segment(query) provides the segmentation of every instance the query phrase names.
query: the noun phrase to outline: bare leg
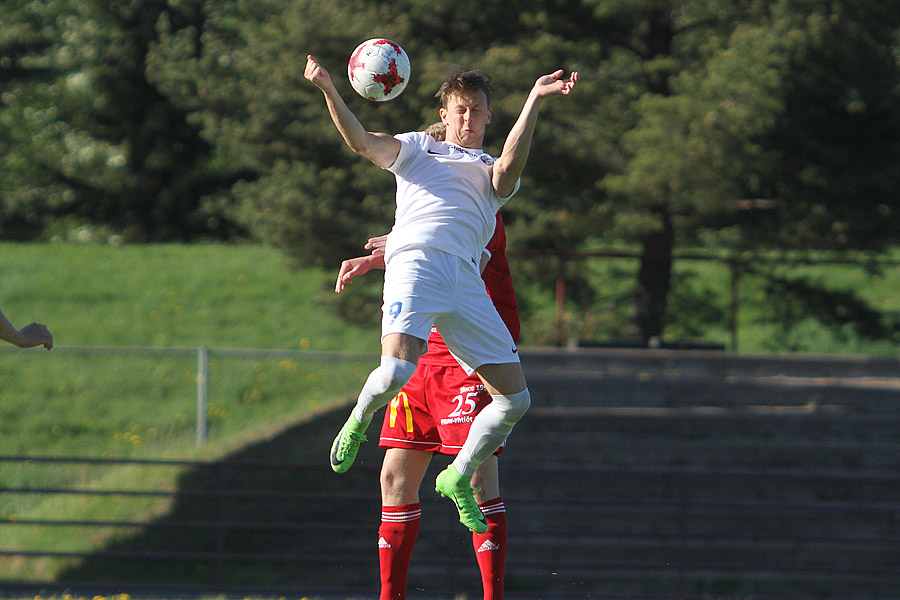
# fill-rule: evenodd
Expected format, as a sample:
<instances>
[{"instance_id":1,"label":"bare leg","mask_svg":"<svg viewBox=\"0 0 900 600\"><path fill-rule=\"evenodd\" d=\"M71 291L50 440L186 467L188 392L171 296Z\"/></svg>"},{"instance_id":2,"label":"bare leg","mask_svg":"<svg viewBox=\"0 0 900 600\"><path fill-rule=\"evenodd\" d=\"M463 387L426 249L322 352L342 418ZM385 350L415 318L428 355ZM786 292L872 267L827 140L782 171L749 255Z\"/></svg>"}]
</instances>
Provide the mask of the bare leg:
<instances>
[{"instance_id":1,"label":"bare leg","mask_svg":"<svg viewBox=\"0 0 900 600\"><path fill-rule=\"evenodd\" d=\"M476 471L472 478L472 486L479 491L474 496L476 500L479 504L492 500L500 496L499 482L498 457L492 454Z\"/></svg>"},{"instance_id":2,"label":"bare leg","mask_svg":"<svg viewBox=\"0 0 900 600\"><path fill-rule=\"evenodd\" d=\"M386 335L382 338L382 356L388 356L414 363L415 364L425 351L427 347L427 342L419 338L403 333L394 333Z\"/></svg>"},{"instance_id":3,"label":"bare leg","mask_svg":"<svg viewBox=\"0 0 900 600\"><path fill-rule=\"evenodd\" d=\"M387 506L413 504L419 502L419 488L434 453L416 450L395 448L388 448L385 452L380 478L382 498L382 503Z\"/></svg>"},{"instance_id":4,"label":"bare leg","mask_svg":"<svg viewBox=\"0 0 900 600\"><path fill-rule=\"evenodd\" d=\"M526 380L520 363L503 363L501 364L486 364L479 367L476 371L484 384L488 392L492 395L499 395L514 394L523 391L526 387Z\"/></svg>"}]
</instances>

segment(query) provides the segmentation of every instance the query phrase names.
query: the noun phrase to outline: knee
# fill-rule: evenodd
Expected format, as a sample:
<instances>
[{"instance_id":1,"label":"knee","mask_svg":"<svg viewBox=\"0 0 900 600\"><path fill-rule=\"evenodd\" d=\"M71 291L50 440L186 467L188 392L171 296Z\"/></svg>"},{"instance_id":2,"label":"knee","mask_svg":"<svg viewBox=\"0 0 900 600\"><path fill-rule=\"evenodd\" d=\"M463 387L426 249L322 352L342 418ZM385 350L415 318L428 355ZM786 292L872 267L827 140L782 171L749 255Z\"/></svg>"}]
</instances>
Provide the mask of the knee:
<instances>
[{"instance_id":1,"label":"knee","mask_svg":"<svg viewBox=\"0 0 900 600\"><path fill-rule=\"evenodd\" d=\"M381 357L380 373L382 386L385 390L394 391L398 390L404 386L412 377L416 368L415 364L407 361L386 356Z\"/></svg>"},{"instance_id":2,"label":"knee","mask_svg":"<svg viewBox=\"0 0 900 600\"><path fill-rule=\"evenodd\" d=\"M404 487L402 474L396 472L391 470L382 470L380 477L380 483L383 500L394 497L402 493Z\"/></svg>"},{"instance_id":3,"label":"knee","mask_svg":"<svg viewBox=\"0 0 900 600\"><path fill-rule=\"evenodd\" d=\"M522 391L515 394L511 394L502 396L494 396L494 401L503 414L503 421L509 424L515 424L527 411L531 405L530 393L527 388Z\"/></svg>"},{"instance_id":4,"label":"knee","mask_svg":"<svg viewBox=\"0 0 900 600\"><path fill-rule=\"evenodd\" d=\"M527 412L531 405L530 391L526 388L521 392L511 396L511 411L517 415L517 419L522 417Z\"/></svg>"},{"instance_id":5,"label":"knee","mask_svg":"<svg viewBox=\"0 0 900 600\"><path fill-rule=\"evenodd\" d=\"M418 501L418 481L408 475L401 470L393 469L383 469L380 478L382 501L383 505L397 505L412 504Z\"/></svg>"}]
</instances>

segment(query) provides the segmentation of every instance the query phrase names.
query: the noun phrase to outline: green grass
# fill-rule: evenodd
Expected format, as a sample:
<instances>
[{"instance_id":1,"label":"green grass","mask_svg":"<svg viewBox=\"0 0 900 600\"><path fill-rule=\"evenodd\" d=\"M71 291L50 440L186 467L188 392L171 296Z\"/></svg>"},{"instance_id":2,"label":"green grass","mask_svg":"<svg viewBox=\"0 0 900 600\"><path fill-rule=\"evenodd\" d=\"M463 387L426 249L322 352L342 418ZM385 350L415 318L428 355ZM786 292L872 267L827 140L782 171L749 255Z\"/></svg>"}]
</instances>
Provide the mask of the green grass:
<instances>
[{"instance_id":1,"label":"green grass","mask_svg":"<svg viewBox=\"0 0 900 600\"><path fill-rule=\"evenodd\" d=\"M287 428L319 410L350 401L377 360L378 329L344 324L330 311L332 273L314 269L290 269L278 252L254 245L132 246L0 244L0 308L17 327L34 320L48 324L57 346L49 353L41 349L20 350L5 344L0 353L0 455L134 457L214 459ZM77 354L65 348L74 346L123 346L287 349L318 351L348 351L372 356L370 360L336 361L315 357L240 358L211 354L209 365L209 439L203 448L195 445L197 358L194 354L167 356ZM0 519L19 519L70 516L74 518L144 518L165 511L165 502L130 502L124 510L113 499L56 497L6 493L0 496ZM101 472L88 466L50 465L36 469L26 464L4 463L0 472L4 486L51 486L62 485L145 487L137 470L126 466ZM105 542L53 528L4 527L2 548L90 549ZM72 561L34 560L5 575L28 579L48 579ZM153 485L177 479L177 472Z\"/></svg>"},{"instance_id":2,"label":"green grass","mask_svg":"<svg viewBox=\"0 0 900 600\"><path fill-rule=\"evenodd\" d=\"M859 265L829 263L794 265L775 263L758 263L739 277L737 351L744 353L800 352L827 354L896 355L900 342L900 266L893 265L871 270ZM639 261L628 258L586 258L570 260L567 267L566 312L563 324L563 342L605 342L625 338L630 317L629 306ZM733 350L730 324L731 294L731 268L724 262L676 259L668 303L664 342L693 341L719 344ZM554 294L555 262L545 258L514 258L510 260L514 278L523 272L544 273L544 285L517 285L520 302L527 311L523 323L523 344L553 344L557 317ZM825 300L810 295L808 286L821 287L829 293ZM772 286L771 280L806 281L810 285ZM900 262L900 250L895 250L886 258ZM591 283L592 292L580 280Z\"/></svg>"},{"instance_id":3,"label":"green grass","mask_svg":"<svg viewBox=\"0 0 900 600\"><path fill-rule=\"evenodd\" d=\"M0 244L0 307L15 325L36 319L49 324L57 344L80 345L193 346L378 351L378 331L349 326L330 316L326 310L339 261L335 261L335 273L316 269L290 269L279 252L259 245L167 245L133 246Z\"/></svg>"},{"instance_id":4,"label":"green grass","mask_svg":"<svg viewBox=\"0 0 900 600\"><path fill-rule=\"evenodd\" d=\"M49 325L57 348L49 354L41 349L20 350L5 346L0 365L0 453L23 453L114 456L153 455L178 456L194 443L197 356L76 355L65 351L66 346L117 346L245 348L347 351L378 356L378 330L344 324L328 310L332 274L313 269L291 270L277 252L260 246L104 246L0 244L0 272L4 273L0 295L4 313L19 327L32 319ZM242 433L300 417L314 408L345 398L358 387L372 366L362 363L336 363L298 358L231 359L213 354L209 364L210 438L214 443L246 437Z\"/></svg>"}]
</instances>

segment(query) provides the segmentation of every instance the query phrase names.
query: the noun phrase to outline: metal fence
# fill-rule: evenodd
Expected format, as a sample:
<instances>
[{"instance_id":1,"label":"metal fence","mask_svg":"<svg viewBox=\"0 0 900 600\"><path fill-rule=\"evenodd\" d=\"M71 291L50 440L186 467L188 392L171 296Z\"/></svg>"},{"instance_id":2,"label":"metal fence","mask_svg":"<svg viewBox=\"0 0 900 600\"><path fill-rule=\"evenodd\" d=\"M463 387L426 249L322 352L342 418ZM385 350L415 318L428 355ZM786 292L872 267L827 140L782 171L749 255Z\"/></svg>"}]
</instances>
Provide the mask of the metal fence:
<instances>
[{"instance_id":1,"label":"metal fence","mask_svg":"<svg viewBox=\"0 0 900 600\"><path fill-rule=\"evenodd\" d=\"M205 444L208 437L208 420L210 369L210 361L212 357L249 359L293 359L305 361L348 362L378 360L375 353L351 353L347 352L274 349L190 347L103 346L58 346L53 349L54 354L123 356L178 357L196 357L197 366L196 385L196 416L195 437L197 446ZM11 346L3 345L0 349L0 354L22 351Z\"/></svg>"},{"instance_id":2,"label":"metal fence","mask_svg":"<svg viewBox=\"0 0 900 600\"><path fill-rule=\"evenodd\" d=\"M544 258L551 261L555 268L556 274L554 288L556 318L554 328L554 342L556 346L565 346L567 325L566 306L567 284L570 262L580 262L593 258L630 261L652 259L679 262L711 262L726 266L728 270L728 306L727 327L729 334L728 349L736 352L739 348L739 315L741 308L741 282L748 274L752 274L761 265L811 266L822 265L845 265L868 270L900 267L900 261L882 256L857 258L842 256L830 257L821 255L809 256L796 254L785 256L760 255L741 252L726 256L711 253L685 252L668 257L618 251L607 251L511 250L508 254L510 258Z\"/></svg>"},{"instance_id":3,"label":"metal fence","mask_svg":"<svg viewBox=\"0 0 900 600\"><path fill-rule=\"evenodd\" d=\"M515 510L509 537L507 597L514 598L792 598L898 598L900 572L900 475L573 467L504 465L509 503ZM33 483L11 486L0 483L0 495L114 500L108 514L118 514L117 506L152 498L169 507L155 518L80 518L62 513L27 519L11 516L0 519L0 532L21 528L68 531L69 540L106 539L98 545L43 541L60 537L36 535L37 545L11 548L0 534L0 591L101 593L240 594L373 596L379 578L373 537L379 504L374 467L361 466L353 480L341 479L336 488L307 484L337 479L324 466L285 461L229 460L210 462L21 456L0 456L0 477L9 468L34 470ZM449 541L463 539L454 514L423 523L410 577L410 597L442 597L475 592L474 560ZM140 481L156 481L159 468L179 473L170 486L100 487L92 480L52 487L40 485L40 468L97 469L97 481L107 471L126 466L141 470ZM58 579L37 581L15 575L11 566L28 573L27 562L49 560L70 561ZM423 513L439 512L448 503L423 495Z\"/></svg>"}]
</instances>

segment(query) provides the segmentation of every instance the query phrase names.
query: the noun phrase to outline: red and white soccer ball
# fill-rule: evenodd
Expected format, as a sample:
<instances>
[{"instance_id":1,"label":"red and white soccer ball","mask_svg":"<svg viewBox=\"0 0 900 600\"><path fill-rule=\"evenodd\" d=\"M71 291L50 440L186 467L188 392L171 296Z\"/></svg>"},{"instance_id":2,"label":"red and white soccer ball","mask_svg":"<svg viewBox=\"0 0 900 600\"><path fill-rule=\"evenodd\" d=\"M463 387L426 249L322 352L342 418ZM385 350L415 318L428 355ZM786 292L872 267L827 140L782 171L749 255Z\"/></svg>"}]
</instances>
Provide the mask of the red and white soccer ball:
<instances>
[{"instance_id":1,"label":"red and white soccer ball","mask_svg":"<svg viewBox=\"0 0 900 600\"><path fill-rule=\"evenodd\" d=\"M348 75L353 89L363 97L375 101L386 101L395 98L403 91L409 79L411 68L408 56L398 43L382 38L373 38L362 43L353 51L348 64Z\"/></svg>"}]
</instances>

